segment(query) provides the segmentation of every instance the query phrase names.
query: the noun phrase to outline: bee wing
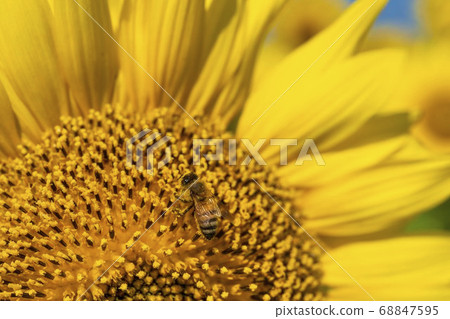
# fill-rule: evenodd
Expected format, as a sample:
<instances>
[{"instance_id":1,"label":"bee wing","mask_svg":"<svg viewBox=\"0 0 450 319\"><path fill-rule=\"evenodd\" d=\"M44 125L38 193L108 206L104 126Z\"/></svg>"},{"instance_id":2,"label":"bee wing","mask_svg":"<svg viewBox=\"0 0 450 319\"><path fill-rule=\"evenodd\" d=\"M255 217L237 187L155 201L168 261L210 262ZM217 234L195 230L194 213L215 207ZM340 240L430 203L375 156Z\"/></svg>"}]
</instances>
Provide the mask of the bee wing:
<instances>
[{"instance_id":1,"label":"bee wing","mask_svg":"<svg viewBox=\"0 0 450 319\"><path fill-rule=\"evenodd\" d=\"M218 217L222 217L221 212L218 206L216 201L213 197L209 198L203 201L196 200L194 196L195 208L196 212L199 216L206 215L212 215Z\"/></svg>"},{"instance_id":2,"label":"bee wing","mask_svg":"<svg viewBox=\"0 0 450 319\"><path fill-rule=\"evenodd\" d=\"M218 206L218 201L209 189L205 188L204 194L205 199L200 200L196 194L193 194L192 197L194 201L196 210L198 215L210 214L216 217L221 218L227 218L229 215L228 210L220 201Z\"/></svg>"},{"instance_id":3,"label":"bee wing","mask_svg":"<svg viewBox=\"0 0 450 319\"><path fill-rule=\"evenodd\" d=\"M218 206L219 206L222 218L226 219L230 219L231 217L230 212L229 214L228 208L225 203L221 202L220 201Z\"/></svg>"}]
</instances>

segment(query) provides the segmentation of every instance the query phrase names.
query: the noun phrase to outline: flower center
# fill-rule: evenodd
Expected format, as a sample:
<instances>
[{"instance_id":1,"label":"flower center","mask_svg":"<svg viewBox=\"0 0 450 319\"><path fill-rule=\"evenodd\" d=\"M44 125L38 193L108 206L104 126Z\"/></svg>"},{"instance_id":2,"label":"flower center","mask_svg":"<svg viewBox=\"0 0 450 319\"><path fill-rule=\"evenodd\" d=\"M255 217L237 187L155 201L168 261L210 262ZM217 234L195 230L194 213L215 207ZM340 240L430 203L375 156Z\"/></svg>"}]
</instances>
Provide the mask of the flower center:
<instances>
[{"instance_id":1,"label":"flower center","mask_svg":"<svg viewBox=\"0 0 450 319\"><path fill-rule=\"evenodd\" d=\"M194 125L189 118L178 117L176 110L164 108L154 110L145 119L133 114L120 113L108 108L103 113L91 112L87 118L66 118L37 145L23 145L20 158L0 162L0 299L28 299L71 300L75 299L114 300L304 300L321 299L320 284L321 270L319 261L320 251L311 240L267 195L252 179L256 180L289 212L293 192L283 188L267 168L252 163L248 166L231 166L219 161L207 161L203 158L200 165L192 165L192 139L197 138L227 138L213 121L200 118L201 127ZM221 220L216 236L211 241L202 236L196 223L193 211L186 212L189 204L178 200L181 188L180 176L194 171L229 213L229 217ZM126 140L147 128L170 137L172 160L152 175L126 163ZM247 156L243 149L237 148L237 158ZM155 161L162 159L165 152L155 152Z\"/></svg>"},{"instance_id":2,"label":"flower center","mask_svg":"<svg viewBox=\"0 0 450 319\"><path fill-rule=\"evenodd\" d=\"M438 95L428 101L424 107L423 116L416 129L417 129L420 135L422 135L425 142L438 149L443 150L450 151L450 97L447 93L436 94Z\"/></svg>"},{"instance_id":3,"label":"flower center","mask_svg":"<svg viewBox=\"0 0 450 319\"><path fill-rule=\"evenodd\" d=\"M425 113L424 120L427 124L435 133L437 135L443 138L450 139L450 96L447 100L435 101L438 103L432 103L427 109Z\"/></svg>"}]
</instances>

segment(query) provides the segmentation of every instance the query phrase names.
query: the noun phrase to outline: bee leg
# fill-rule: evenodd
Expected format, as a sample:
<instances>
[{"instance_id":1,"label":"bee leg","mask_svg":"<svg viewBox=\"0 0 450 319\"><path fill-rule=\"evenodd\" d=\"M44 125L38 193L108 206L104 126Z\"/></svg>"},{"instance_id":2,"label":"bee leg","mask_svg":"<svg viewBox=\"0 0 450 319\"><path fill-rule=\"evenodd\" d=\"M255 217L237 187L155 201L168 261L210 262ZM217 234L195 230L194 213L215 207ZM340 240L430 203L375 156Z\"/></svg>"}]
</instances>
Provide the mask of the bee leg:
<instances>
[{"instance_id":1,"label":"bee leg","mask_svg":"<svg viewBox=\"0 0 450 319\"><path fill-rule=\"evenodd\" d=\"M186 204L188 203L192 203L192 200L191 200L180 198L179 201Z\"/></svg>"},{"instance_id":2,"label":"bee leg","mask_svg":"<svg viewBox=\"0 0 450 319\"><path fill-rule=\"evenodd\" d=\"M190 210L194 208L194 204L190 205L186 210L185 209L181 215L182 216L189 212Z\"/></svg>"}]
</instances>

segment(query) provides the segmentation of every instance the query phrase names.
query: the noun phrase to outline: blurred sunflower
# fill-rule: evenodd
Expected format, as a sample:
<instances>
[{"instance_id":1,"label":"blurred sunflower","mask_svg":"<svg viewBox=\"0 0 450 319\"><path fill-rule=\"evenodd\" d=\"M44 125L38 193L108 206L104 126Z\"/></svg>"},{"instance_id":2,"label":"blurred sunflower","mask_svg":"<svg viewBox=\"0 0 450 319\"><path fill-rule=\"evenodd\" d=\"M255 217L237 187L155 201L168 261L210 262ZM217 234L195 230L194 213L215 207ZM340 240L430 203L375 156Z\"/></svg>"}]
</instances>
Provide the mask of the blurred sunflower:
<instances>
[{"instance_id":1,"label":"blurred sunflower","mask_svg":"<svg viewBox=\"0 0 450 319\"><path fill-rule=\"evenodd\" d=\"M70 300L74 299L187 300L255 300L378 299L448 298L450 291L441 270L449 266L448 236L377 239L384 230L390 231L421 211L447 198L450 187L440 178L449 171L449 159L426 152L408 133L410 124L407 112L386 112L384 107L404 69L405 52L396 49L353 55L354 50L386 1L359 0L329 27L291 53L254 87L250 85L257 53L271 20L282 7L282 0L262 6L259 1L126 1L48 1L6 1L0 2L0 73L1 150L5 155L0 163L0 299ZM202 160L201 166L192 166L191 144L194 138L234 137L258 138L314 138L326 162L326 166L306 165L294 168L295 158L288 157L289 165L273 168L254 164L234 166ZM230 211L230 220L224 220L217 237L209 242L200 235L192 217L177 200L180 176L194 169ZM147 127L170 137L173 160L153 176L126 165L125 141ZM279 207L291 213L314 236L321 236L328 251L363 285L365 292L334 263L325 258L315 241ZM260 153L273 166L277 158L274 150L263 145ZM225 130L237 114L241 114L235 134ZM243 147L237 147L238 160L247 156ZM372 236L371 240L355 242L359 236Z\"/></svg>"},{"instance_id":2,"label":"blurred sunflower","mask_svg":"<svg viewBox=\"0 0 450 319\"><path fill-rule=\"evenodd\" d=\"M417 43L412 50L410 58L408 62L408 69L403 81L399 82L399 89L397 94L391 102L391 107L402 108L409 111L417 119L412 127L412 133L426 147L435 152L443 154L450 154L450 62L448 59L450 52L450 45L445 41L437 41Z\"/></svg>"},{"instance_id":3,"label":"blurred sunflower","mask_svg":"<svg viewBox=\"0 0 450 319\"><path fill-rule=\"evenodd\" d=\"M274 41L279 41L284 43L293 49L306 42L327 27L341 15L347 5L345 1L341 0L292 0L287 2L273 23L273 27L276 34Z\"/></svg>"},{"instance_id":4,"label":"blurred sunflower","mask_svg":"<svg viewBox=\"0 0 450 319\"><path fill-rule=\"evenodd\" d=\"M450 154L450 62L448 58L450 54L450 46L448 41L450 34L450 6L448 1L432 0L418 0L416 5L418 19L422 27L423 37L413 47L408 69L410 70L400 90L398 99L394 103L417 114L417 120L413 128L413 134L427 147L439 153Z\"/></svg>"},{"instance_id":5,"label":"blurred sunflower","mask_svg":"<svg viewBox=\"0 0 450 319\"><path fill-rule=\"evenodd\" d=\"M448 38L450 35L450 21L449 17L450 9L450 3L445 0L416 0L416 10L418 19L422 27L425 34L435 37L444 37Z\"/></svg>"},{"instance_id":6,"label":"blurred sunflower","mask_svg":"<svg viewBox=\"0 0 450 319\"><path fill-rule=\"evenodd\" d=\"M255 81L265 76L264 74L280 60L289 53L306 42L327 27L341 15L346 6L345 0L291 0L286 2L281 11L274 20L270 28L268 36L264 42L258 56L254 74Z\"/></svg>"}]
</instances>

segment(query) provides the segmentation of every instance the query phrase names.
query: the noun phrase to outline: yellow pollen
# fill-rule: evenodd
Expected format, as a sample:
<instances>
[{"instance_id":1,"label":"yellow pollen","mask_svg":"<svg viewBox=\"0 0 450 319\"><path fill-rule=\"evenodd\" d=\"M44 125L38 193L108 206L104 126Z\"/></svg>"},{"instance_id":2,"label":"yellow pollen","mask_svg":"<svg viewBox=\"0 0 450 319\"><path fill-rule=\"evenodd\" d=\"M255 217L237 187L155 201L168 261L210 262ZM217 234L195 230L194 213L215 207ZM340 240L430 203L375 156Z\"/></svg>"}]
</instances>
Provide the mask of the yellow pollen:
<instances>
[{"instance_id":1,"label":"yellow pollen","mask_svg":"<svg viewBox=\"0 0 450 319\"><path fill-rule=\"evenodd\" d=\"M214 300L280 300L323 299L320 288L321 266L319 261L320 251L309 238L251 179L256 179L285 207L289 207L295 192L283 188L270 170L253 162L245 168L202 159L200 165L193 165L192 145L194 138L231 138L231 134L224 132L219 121L199 117L200 128L176 109L162 108L153 110L143 118L137 114L120 113L107 106L102 113L93 111L85 118L63 118L60 126L47 133L40 145L24 144L18 158L0 161L0 300L7 300ZM230 218L221 219L216 236L210 241L201 236L192 211L185 212L189 204L177 199L181 191L180 177L193 170L229 211ZM133 154L133 165L126 165L126 141L145 129L170 136L172 160L153 175L136 167L137 155ZM164 148L158 148L153 155L156 163L165 157ZM238 160L248 155L244 148L237 147Z\"/></svg>"},{"instance_id":2,"label":"yellow pollen","mask_svg":"<svg viewBox=\"0 0 450 319\"><path fill-rule=\"evenodd\" d=\"M184 273L182 277L184 280L188 280L190 278L190 274L186 273Z\"/></svg>"}]
</instances>

